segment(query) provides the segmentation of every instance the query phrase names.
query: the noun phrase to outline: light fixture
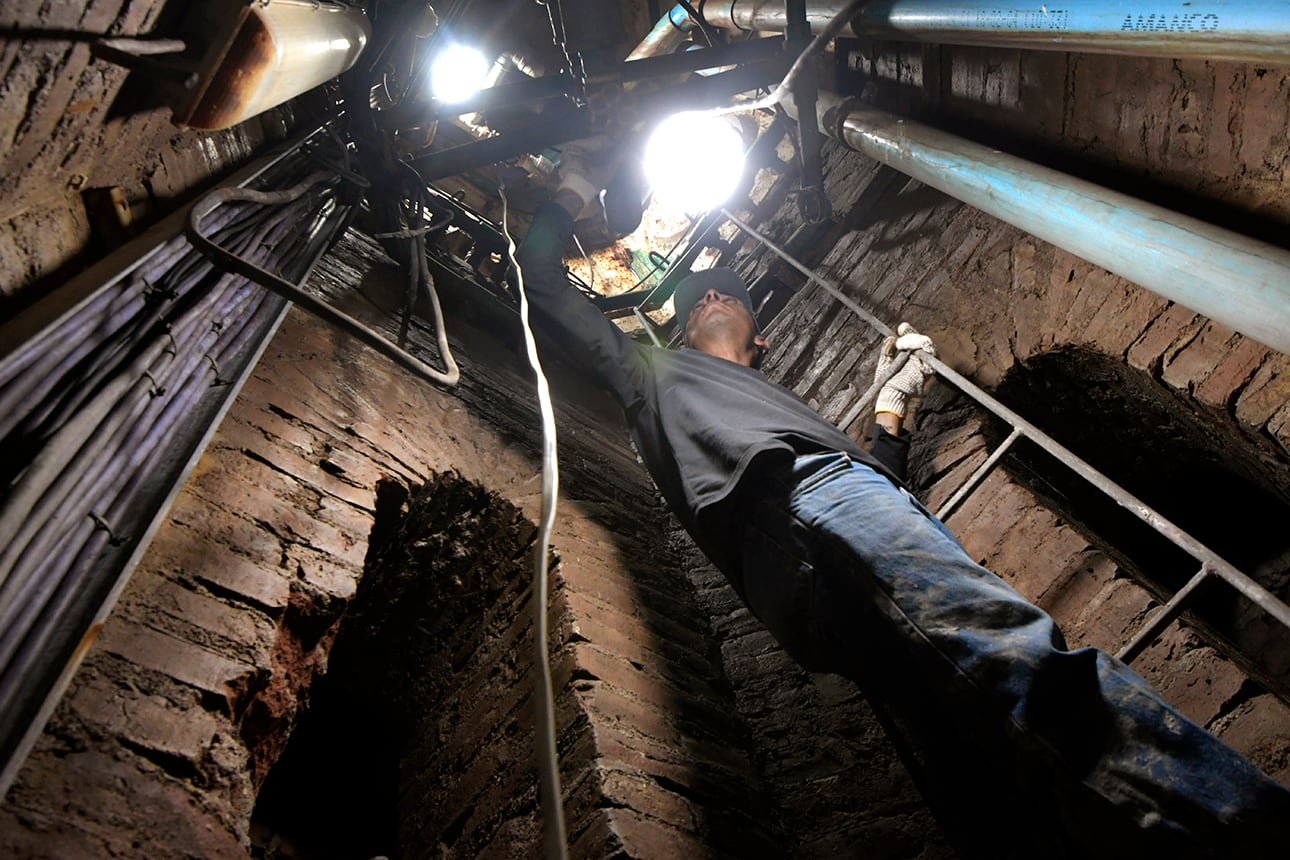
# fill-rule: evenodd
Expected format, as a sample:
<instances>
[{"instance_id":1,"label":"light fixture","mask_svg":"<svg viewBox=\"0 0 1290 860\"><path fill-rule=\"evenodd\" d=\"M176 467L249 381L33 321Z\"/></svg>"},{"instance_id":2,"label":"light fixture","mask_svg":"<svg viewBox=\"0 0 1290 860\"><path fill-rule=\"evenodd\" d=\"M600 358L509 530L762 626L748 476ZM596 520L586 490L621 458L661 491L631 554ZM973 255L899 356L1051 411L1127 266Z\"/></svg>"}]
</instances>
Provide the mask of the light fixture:
<instances>
[{"instance_id":1,"label":"light fixture","mask_svg":"<svg viewBox=\"0 0 1290 860\"><path fill-rule=\"evenodd\" d=\"M489 71L489 63L479 51L453 42L440 50L431 67L431 88L436 100L452 104L466 100L480 89Z\"/></svg>"},{"instance_id":2,"label":"light fixture","mask_svg":"<svg viewBox=\"0 0 1290 860\"><path fill-rule=\"evenodd\" d=\"M745 150L742 136L730 119L699 112L682 112L669 117L657 126L646 145L644 159L645 175L660 203L689 213L707 210L723 203L734 190L744 170Z\"/></svg>"}]
</instances>

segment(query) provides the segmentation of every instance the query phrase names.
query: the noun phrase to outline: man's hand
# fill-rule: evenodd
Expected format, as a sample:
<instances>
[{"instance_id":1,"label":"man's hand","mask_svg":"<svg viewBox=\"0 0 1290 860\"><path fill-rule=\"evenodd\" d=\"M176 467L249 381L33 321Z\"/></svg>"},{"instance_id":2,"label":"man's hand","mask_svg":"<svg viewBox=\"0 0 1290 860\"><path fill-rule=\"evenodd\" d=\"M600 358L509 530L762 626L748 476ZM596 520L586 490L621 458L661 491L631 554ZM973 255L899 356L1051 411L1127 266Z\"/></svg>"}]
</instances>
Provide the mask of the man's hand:
<instances>
[{"instance_id":1,"label":"man's hand","mask_svg":"<svg viewBox=\"0 0 1290 860\"><path fill-rule=\"evenodd\" d=\"M557 190L556 201L577 219L590 217L599 206L600 195L613 176L616 160L616 153L607 136L601 135L595 137L572 141L563 146L559 163L560 183Z\"/></svg>"},{"instance_id":2,"label":"man's hand","mask_svg":"<svg viewBox=\"0 0 1290 860\"><path fill-rule=\"evenodd\" d=\"M930 338L917 332L909 323L901 322L897 329L898 335L885 338L882 345L875 374L875 380L882 378L900 352L910 352L909 358L896 374L882 387L875 404L875 413L890 413L901 419L905 416L911 401L921 397L927 380L934 374L933 368L922 359L923 355L936 356L936 349Z\"/></svg>"}]
</instances>

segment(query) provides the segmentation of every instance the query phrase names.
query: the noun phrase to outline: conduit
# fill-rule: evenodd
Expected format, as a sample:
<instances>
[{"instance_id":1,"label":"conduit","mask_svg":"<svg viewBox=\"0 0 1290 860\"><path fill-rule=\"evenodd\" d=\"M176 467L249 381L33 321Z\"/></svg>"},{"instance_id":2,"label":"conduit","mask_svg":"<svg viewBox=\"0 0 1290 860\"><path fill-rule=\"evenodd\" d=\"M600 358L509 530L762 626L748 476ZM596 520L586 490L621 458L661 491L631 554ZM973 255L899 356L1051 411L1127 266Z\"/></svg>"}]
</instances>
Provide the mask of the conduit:
<instances>
[{"instance_id":1,"label":"conduit","mask_svg":"<svg viewBox=\"0 0 1290 860\"><path fill-rule=\"evenodd\" d=\"M977 0L874 0L853 17L850 30L857 35L888 39L1045 50L1290 64L1290 21L1284 3L1261 0L1141 0L1131 5L1109 0L1010 4ZM713 26L751 31L786 32L787 16L784 0L707 0L700 11ZM845 6L845 2L810 0L806 14L813 31L817 32Z\"/></svg>"},{"instance_id":2,"label":"conduit","mask_svg":"<svg viewBox=\"0 0 1290 860\"><path fill-rule=\"evenodd\" d=\"M853 149L1177 303L1224 324L1276 350L1290 354L1290 252L1123 194L828 92L821 92L817 108L821 130ZM789 99L784 100L787 110L797 116Z\"/></svg>"},{"instance_id":3,"label":"conduit","mask_svg":"<svg viewBox=\"0 0 1290 860\"><path fill-rule=\"evenodd\" d=\"M240 278L218 271L177 234L182 213L167 219L107 261L0 329L0 433L11 456L0 469L9 491L0 507L0 732L0 793L10 783L174 496L287 308L284 302ZM253 261L302 281L353 211L326 189L275 208L228 206L208 219L205 226L223 243ZM239 175L244 184L258 176L272 188L300 178L306 164L296 151L311 133Z\"/></svg>"}]
</instances>

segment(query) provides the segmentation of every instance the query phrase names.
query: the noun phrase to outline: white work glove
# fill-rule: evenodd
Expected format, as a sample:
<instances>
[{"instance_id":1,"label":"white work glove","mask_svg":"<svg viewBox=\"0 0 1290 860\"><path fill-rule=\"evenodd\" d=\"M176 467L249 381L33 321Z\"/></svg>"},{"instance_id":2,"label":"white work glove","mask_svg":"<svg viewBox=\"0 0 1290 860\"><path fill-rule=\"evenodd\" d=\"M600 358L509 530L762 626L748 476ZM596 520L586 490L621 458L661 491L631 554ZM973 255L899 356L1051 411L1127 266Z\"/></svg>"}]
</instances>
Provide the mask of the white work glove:
<instances>
[{"instance_id":1,"label":"white work glove","mask_svg":"<svg viewBox=\"0 0 1290 860\"><path fill-rule=\"evenodd\" d=\"M563 146L559 163L560 183L556 193L570 191L582 201L582 209L576 216L577 220L590 217L600 205L600 195L613 175L616 155L606 135L600 135L595 137L572 141Z\"/></svg>"},{"instance_id":2,"label":"white work glove","mask_svg":"<svg viewBox=\"0 0 1290 860\"><path fill-rule=\"evenodd\" d=\"M885 338L881 347L875 374L875 382L882 377L900 352L907 351L911 353L904 365L881 389L875 404L875 413L888 412L903 418L906 414L911 400L921 397L927 380L935 373L932 367L922 359L922 355L936 356L936 349L930 338L917 332L909 323L901 322L897 329L898 335Z\"/></svg>"}]
</instances>

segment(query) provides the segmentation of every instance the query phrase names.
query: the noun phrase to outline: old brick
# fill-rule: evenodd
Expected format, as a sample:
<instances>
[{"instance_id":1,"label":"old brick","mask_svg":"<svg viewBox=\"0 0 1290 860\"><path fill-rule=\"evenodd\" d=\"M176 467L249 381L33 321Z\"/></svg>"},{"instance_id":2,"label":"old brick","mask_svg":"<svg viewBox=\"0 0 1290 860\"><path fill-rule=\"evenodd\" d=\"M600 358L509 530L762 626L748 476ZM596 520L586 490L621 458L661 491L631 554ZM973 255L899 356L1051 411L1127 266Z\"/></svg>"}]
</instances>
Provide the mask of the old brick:
<instances>
[{"instance_id":1,"label":"old brick","mask_svg":"<svg viewBox=\"0 0 1290 860\"><path fill-rule=\"evenodd\" d=\"M268 609L279 609L285 606L289 591L289 580L275 567L268 567L232 550L228 546L209 539L202 533L187 528L164 528L159 531L141 565L141 569L164 572L174 577L204 582L221 591L231 592Z\"/></svg>"},{"instance_id":2,"label":"old brick","mask_svg":"<svg viewBox=\"0 0 1290 860\"><path fill-rule=\"evenodd\" d=\"M1030 599L1034 600L1051 586L1055 571L1065 568L1076 548L1052 539L1054 535L1069 535L1069 530L1057 528L1057 517L1050 511L1034 503L1022 510L1021 515L998 543L996 550L986 557L985 566L1004 578ZM1084 547L1084 540L1076 538L1079 548Z\"/></svg>"},{"instance_id":3,"label":"old brick","mask_svg":"<svg viewBox=\"0 0 1290 860\"><path fill-rule=\"evenodd\" d=\"M636 618L630 610L616 608L571 591L568 595L572 623L571 632L625 659L641 663L663 661L659 646L655 641L655 633L647 624Z\"/></svg>"},{"instance_id":4,"label":"old brick","mask_svg":"<svg viewBox=\"0 0 1290 860\"><path fill-rule=\"evenodd\" d=\"M99 641L102 648L147 668L161 673L231 703L257 673L255 667L193 643L115 618L106 623Z\"/></svg>"},{"instance_id":5,"label":"old brick","mask_svg":"<svg viewBox=\"0 0 1290 860\"><path fill-rule=\"evenodd\" d=\"M1052 344L1055 331L1046 319L1050 303L1044 301L1045 292L1042 288L1038 268L1039 251L1034 240L1029 238L1020 240L1013 248L1011 291L1016 298L1013 304L1011 318L1013 330L1010 334L1014 352L1019 359L1023 360L1048 348Z\"/></svg>"},{"instance_id":6,"label":"old brick","mask_svg":"<svg viewBox=\"0 0 1290 860\"><path fill-rule=\"evenodd\" d=\"M1058 572L1051 586L1040 595L1036 602L1056 620L1070 643L1077 646L1083 643L1081 629L1075 624L1083 610L1110 581L1116 573L1116 564L1096 550L1087 550L1073 555L1066 567Z\"/></svg>"},{"instance_id":7,"label":"old brick","mask_svg":"<svg viewBox=\"0 0 1290 860\"><path fill-rule=\"evenodd\" d=\"M1198 401L1209 405L1225 408L1229 402L1236 400L1246 384L1250 382L1254 374L1266 362L1270 351L1253 340L1237 335L1230 342L1231 348L1221 356L1212 372L1194 389L1194 395Z\"/></svg>"},{"instance_id":8,"label":"old brick","mask_svg":"<svg viewBox=\"0 0 1290 860\"><path fill-rule=\"evenodd\" d=\"M1175 345L1192 337L1202 324L1204 318L1198 317L1194 312L1175 304L1170 306L1154 320L1143 334L1129 349L1127 356L1128 363L1137 369L1151 371Z\"/></svg>"},{"instance_id":9,"label":"old brick","mask_svg":"<svg viewBox=\"0 0 1290 860\"><path fill-rule=\"evenodd\" d=\"M193 492L183 492L176 499L169 512L170 518L174 523L203 535L237 553L257 562L271 567L278 566L283 559L283 542L266 524L249 521L217 506L206 502Z\"/></svg>"},{"instance_id":10,"label":"old brick","mask_svg":"<svg viewBox=\"0 0 1290 860\"><path fill-rule=\"evenodd\" d=\"M659 822L666 822L671 827L682 829L698 839L703 838L693 807L686 799L663 788L657 780L637 772L601 766L599 774L604 797L615 806L633 810Z\"/></svg>"},{"instance_id":11,"label":"old brick","mask_svg":"<svg viewBox=\"0 0 1290 860\"><path fill-rule=\"evenodd\" d=\"M1059 343L1086 343L1090 338L1093 321L1110 306L1114 309L1117 296L1122 289L1122 282L1115 276L1100 268L1092 267L1078 275L1069 284L1067 297L1050 300L1050 307L1061 308L1063 312L1054 330L1053 339Z\"/></svg>"},{"instance_id":12,"label":"old brick","mask_svg":"<svg viewBox=\"0 0 1290 860\"><path fill-rule=\"evenodd\" d=\"M1151 321L1158 317L1168 305L1168 301L1157 295L1118 279L1109 289L1114 291L1113 299L1105 303L1089 323L1082 339L1109 355L1122 356L1147 328Z\"/></svg>"},{"instance_id":13,"label":"old brick","mask_svg":"<svg viewBox=\"0 0 1290 860\"><path fill-rule=\"evenodd\" d=\"M134 586L121 604L120 615L155 629L211 647L227 651L229 655L261 665L267 665L274 627L267 615L249 610L244 604L229 602L183 586L163 576L144 569L135 573Z\"/></svg>"},{"instance_id":14,"label":"old brick","mask_svg":"<svg viewBox=\"0 0 1290 860\"><path fill-rule=\"evenodd\" d=\"M1086 645L1099 648L1114 653L1127 642L1142 621L1152 600L1145 590L1126 579L1113 579L1087 603L1071 627L1078 631L1079 641Z\"/></svg>"},{"instance_id":15,"label":"old brick","mask_svg":"<svg viewBox=\"0 0 1290 860\"><path fill-rule=\"evenodd\" d=\"M81 717L126 740L138 747L149 749L186 761L196 769L218 733L231 731L231 727L199 707L181 707L160 696L138 696L123 688L100 677L95 677L76 687L70 696L68 704Z\"/></svg>"},{"instance_id":16,"label":"old brick","mask_svg":"<svg viewBox=\"0 0 1290 860\"><path fill-rule=\"evenodd\" d=\"M356 564L303 544L293 543L287 546L284 556L284 564L288 571L311 585L330 595L343 598L352 597L362 572L361 564Z\"/></svg>"},{"instance_id":17,"label":"old brick","mask_svg":"<svg viewBox=\"0 0 1290 860\"><path fill-rule=\"evenodd\" d=\"M1134 668L1155 686L1168 701L1197 723L1204 726L1223 713L1230 699L1238 692L1245 680L1243 673L1211 648L1203 646L1189 630L1175 623L1134 662Z\"/></svg>"},{"instance_id":18,"label":"old brick","mask_svg":"<svg viewBox=\"0 0 1290 860\"><path fill-rule=\"evenodd\" d=\"M1290 401L1290 356L1274 353L1269 355L1237 399L1235 406L1235 417L1246 426L1258 428L1264 426L1275 413Z\"/></svg>"},{"instance_id":19,"label":"old brick","mask_svg":"<svg viewBox=\"0 0 1290 860\"><path fill-rule=\"evenodd\" d=\"M1263 694L1241 703L1236 709L1222 718L1212 729L1222 740L1247 757L1285 787L1290 788L1290 722L1290 707L1270 694Z\"/></svg>"},{"instance_id":20,"label":"old brick","mask_svg":"<svg viewBox=\"0 0 1290 860\"><path fill-rule=\"evenodd\" d=\"M229 804L215 801L204 804L196 798L186 781L157 778L156 769L128 754L113 754L94 749L69 753L59 759L60 767L40 772L42 796L28 797L17 828L0 827L0 845L10 857L158 857L184 855L223 860L241 860L248 854L233 820L235 815ZM69 828L63 823L69 820L77 823Z\"/></svg>"},{"instance_id":21,"label":"old brick","mask_svg":"<svg viewBox=\"0 0 1290 860\"><path fill-rule=\"evenodd\" d=\"M1267 430L1280 445L1283 451L1290 452L1290 402L1278 410L1267 422Z\"/></svg>"},{"instance_id":22,"label":"old brick","mask_svg":"<svg viewBox=\"0 0 1290 860\"><path fill-rule=\"evenodd\" d=\"M1232 350L1237 334L1230 328L1218 323L1206 322L1196 337L1174 356L1166 357L1160 377L1167 383L1180 390L1189 391L1210 376L1216 367Z\"/></svg>"},{"instance_id":23,"label":"old brick","mask_svg":"<svg viewBox=\"0 0 1290 860\"><path fill-rule=\"evenodd\" d=\"M1034 500L1020 488L1010 483L996 472L991 473L951 516L947 523L971 556L976 559L989 558L1008 532L1034 505Z\"/></svg>"}]
</instances>

